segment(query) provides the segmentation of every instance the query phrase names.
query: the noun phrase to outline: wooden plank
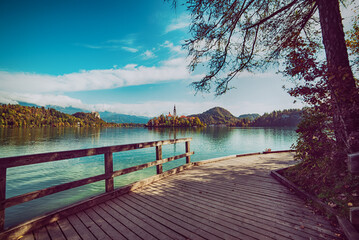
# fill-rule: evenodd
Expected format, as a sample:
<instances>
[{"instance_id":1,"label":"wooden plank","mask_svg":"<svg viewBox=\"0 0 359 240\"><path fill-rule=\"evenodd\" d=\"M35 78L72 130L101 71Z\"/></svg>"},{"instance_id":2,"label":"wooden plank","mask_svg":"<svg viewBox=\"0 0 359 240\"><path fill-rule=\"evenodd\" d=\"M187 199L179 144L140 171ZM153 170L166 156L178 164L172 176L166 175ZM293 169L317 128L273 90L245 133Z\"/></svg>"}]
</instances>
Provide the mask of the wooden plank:
<instances>
[{"instance_id":1,"label":"wooden plank","mask_svg":"<svg viewBox=\"0 0 359 240\"><path fill-rule=\"evenodd\" d=\"M81 240L81 238L76 231L72 226L66 217L62 219L58 220L58 224L64 234L66 238L66 239L77 240Z\"/></svg>"},{"instance_id":2,"label":"wooden plank","mask_svg":"<svg viewBox=\"0 0 359 240\"><path fill-rule=\"evenodd\" d=\"M106 174L101 174L103 175L99 175L71 182L58 185L47 188L16 196L5 200L4 205L6 208L23 203L29 201L49 195L70 189L85 185L106 179Z\"/></svg>"},{"instance_id":3,"label":"wooden plank","mask_svg":"<svg viewBox=\"0 0 359 240\"><path fill-rule=\"evenodd\" d=\"M164 197L159 197L151 191L150 196L143 192L140 192L136 194L131 194L137 198L141 198L147 203L154 208L158 207L163 211L174 216L179 219L183 219L187 222L214 235L218 237L222 237L226 239L269 239L270 234L265 235L259 232L261 231L256 231L248 225L242 224L235 225L232 221L223 221L223 218L219 218L219 215L214 215L212 210L206 211L206 213L201 212L197 209L200 205L195 206L195 208L190 207L186 206L180 202L176 204L173 204L172 199L168 200Z\"/></svg>"},{"instance_id":4,"label":"wooden plank","mask_svg":"<svg viewBox=\"0 0 359 240\"><path fill-rule=\"evenodd\" d=\"M126 239L122 234L113 227L112 226L109 222L113 219L109 219L105 217L107 216L101 216L96 212L95 212L93 208L89 209L88 209L85 211L90 218L107 234L110 238L118 240L122 239ZM97 208L97 207L98 206L94 207ZM116 223L111 223L114 224Z\"/></svg>"},{"instance_id":5,"label":"wooden plank","mask_svg":"<svg viewBox=\"0 0 359 240\"><path fill-rule=\"evenodd\" d=\"M162 146L160 145L161 146L156 146L156 160L161 160L162 158ZM163 172L163 168L162 164L158 164L156 167L157 174L161 174Z\"/></svg>"},{"instance_id":6,"label":"wooden plank","mask_svg":"<svg viewBox=\"0 0 359 240\"><path fill-rule=\"evenodd\" d=\"M154 233L160 238L158 239L172 239L185 240L189 238L187 238L177 232L176 232L164 225L150 217L146 215L136 206L127 203L122 201L122 198L117 198L110 201L119 206L120 206L120 208L124 209L132 214L136 217L150 226L150 230ZM159 231L164 234L164 237L161 237L161 234L157 235L158 230Z\"/></svg>"},{"instance_id":7,"label":"wooden plank","mask_svg":"<svg viewBox=\"0 0 359 240\"><path fill-rule=\"evenodd\" d=\"M272 196L260 193L260 194L246 190L247 191L242 190L241 192L231 191L231 197L234 198L238 197L242 197L244 192L245 192L245 194L246 198L255 199L261 201L266 201L272 204L274 203L278 205L281 204L287 204L287 200L285 200L279 196ZM190 187L190 186L198 189L201 191L210 191L214 193L220 195L225 196L227 195L229 191L223 190L219 187L215 187L210 185L202 185L199 183L194 182L190 182L186 184L186 187ZM298 202L294 201L293 201L292 205L293 209L294 207L302 209L303 204Z\"/></svg>"},{"instance_id":8,"label":"wooden plank","mask_svg":"<svg viewBox=\"0 0 359 240\"><path fill-rule=\"evenodd\" d=\"M243 213L246 217L253 216L253 220L261 221L263 219L276 222L276 224L280 224L290 228L291 229L296 226L298 229L302 226L298 225L301 222L305 223L304 219L305 220L309 220L316 216L311 214L307 216L307 219L305 219L305 216L298 216L298 219L294 216L292 211L283 216L279 218L273 219L273 216L277 215L279 210L275 206L271 212L266 207L261 210L261 202L256 203L250 200L249 199L247 204L241 199L234 198L233 203L232 201L228 202L229 196L225 196L219 197L211 192L205 192L201 193L198 191L192 191L188 193L188 198L192 199L196 196L198 196L199 202L206 202L208 198L209 205L212 206L218 203L221 206L226 206L230 212L238 211ZM331 237L335 236L333 232L331 227L329 226L330 231L318 226L318 223L313 223L309 222L307 226L306 230L301 230L304 231L312 229L320 233L327 234ZM178 188L175 192L182 193L181 197L183 198L184 191L188 192L189 188L183 189ZM166 184L166 189L168 189L168 184ZM288 208L291 209L290 203ZM315 235L317 233L310 232ZM245 205L242 207L243 203ZM249 211L247 210L252 209ZM255 206L255 208L252 207Z\"/></svg>"},{"instance_id":9,"label":"wooden plank","mask_svg":"<svg viewBox=\"0 0 359 240\"><path fill-rule=\"evenodd\" d=\"M189 141L193 138L182 138L180 139L175 139L158 141L139 143L120 145L104 147L76 150L63 151L47 153L36 154L10 157L0 158L0 168L7 168L32 164L56 161L75 158L97 155L104 154L110 152L117 152L126 151L144 148L155 147L155 146L171 144Z\"/></svg>"},{"instance_id":10,"label":"wooden plank","mask_svg":"<svg viewBox=\"0 0 359 240\"><path fill-rule=\"evenodd\" d=\"M46 229L46 227L43 227L39 229L34 231L34 235L36 240L49 240L50 238Z\"/></svg>"},{"instance_id":11,"label":"wooden plank","mask_svg":"<svg viewBox=\"0 0 359 240\"><path fill-rule=\"evenodd\" d=\"M245 196L232 197L229 195L224 195L226 194L219 195L215 192L202 191L202 188L200 187L193 188L193 186L183 185L176 183L173 184L168 181L164 181L166 182L157 183L152 186L156 186L163 183L166 188L165 190L169 190L174 187L174 191L183 193L187 192L190 194L198 194L204 197L209 197L215 200L221 200L226 202L226 204L231 204L234 206L238 205L239 200L241 204L248 204L249 207L254 204L258 204L261 209L260 211L272 210L276 212L284 212L288 213L289 208L291 212L296 214L296 215L300 214L300 216L306 216L301 214L306 213L308 216L308 210L301 208L293 208L292 204L280 205L276 204L272 202L264 202L261 200L254 200ZM310 213L309 217L318 220L315 215ZM327 221L320 220L324 223Z\"/></svg>"},{"instance_id":12,"label":"wooden plank","mask_svg":"<svg viewBox=\"0 0 359 240\"><path fill-rule=\"evenodd\" d=\"M96 240L96 239L92 233L91 233L80 219L74 214L74 215L69 216L68 219L71 224L76 231L81 237L82 239L91 240Z\"/></svg>"},{"instance_id":13,"label":"wooden plank","mask_svg":"<svg viewBox=\"0 0 359 240\"><path fill-rule=\"evenodd\" d=\"M197 198L189 196L188 197L183 195L179 196L174 195L171 191L167 191L158 194L161 196L161 202L164 202L175 207L180 211L184 211L188 212L192 214L198 212L201 217L209 219L212 219L220 224L230 227L234 229L236 228L235 224L242 226L253 231L264 235L270 237L277 239L287 239L293 237L292 228L283 227L271 221L258 221L258 216L252 218L245 214L237 215L235 211L226 209L226 204L221 204L217 205L215 201L212 201L208 203L206 201L202 201L201 202L202 198ZM307 239L307 235L301 236L295 235L297 239ZM151 192L151 197L159 200L158 197ZM252 210L251 208L247 208L245 209ZM142 192L138 193L141 194Z\"/></svg>"},{"instance_id":14,"label":"wooden plank","mask_svg":"<svg viewBox=\"0 0 359 240\"><path fill-rule=\"evenodd\" d=\"M83 211L76 214L78 217L91 233L98 239L110 240L111 239L96 223Z\"/></svg>"},{"instance_id":15,"label":"wooden plank","mask_svg":"<svg viewBox=\"0 0 359 240\"><path fill-rule=\"evenodd\" d=\"M304 217L309 214L306 209L293 207L292 205L288 205L278 204L274 202L266 202L260 199L253 199L250 197L243 195L235 196L219 194L215 192L210 192L204 191L200 188L189 188L188 186L185 188L177 187L179 188L177 191L189 192L191 194L199 194L203 198L208 198L215 201L224 201L222 203L230 206L237 207L239 202L243 205L247 205L249 209L254 204L256 204L257 208L260 212L264 211L265 212L271 210L271 212L269 216L283 212L283 213L293 215L293 214ZM311 219L315 217L314 214L310 214Z\"/></svg>"},{"instance_id":16,"label":"wooden plank","mask_svg":"<svg viewBox=\"0 0 359 240\"><path fill-rule=\"evenodd\" d=\"M278 192L272 191L258 187L259 188L246 185L232 185L220 183L217 181L213 182L208 189L220 189L225 193L233 192L238 193L243 193L245 192L246 194L258 196L259 195L264 198L269 199L274 198L284 202L290 201L299 205L302 206L304 202L295 195L294 194L286 195L288 194L283 194L283 192ZM193 182L195 183L202 184L199 182ZM207 186L206 184L206 188L207 190Z\"/></svg>"},{"instance_id":17,"label":"wooden plank","mask_svg":"<svg viewBox=\"0 0 359 240\"><path fill-rule=\"evenodd\" d=\"M211 225L208 221L207 224L202 223L207 219L199 219L193 220L194 216L189 216L186 212L178 213L175 211L164 206L165 205L161 202L154 203L147 199L137 194L132 194L132 193L127 196L132 199L142 207L146 208L151 211L155 212L162 217L169 220L178 225L181 226L189 231L198 235L206 239L217 239L222 236L226 239L238 239L237 235L241 235L243 239L243 234L233 231L232 233L229 228L227 231L231 233L229 234L223 231L216 229L214 224ZM253 239L247 235L248 239Z\"/></svg>"},{"instance_id":18,"label":"wooden plank","mask_svg":"<svg viewBox=\"0 0 359 240\"><path fill-rule=\"evenodd\" d=\"M142 239L146 239L152 240L156 239L149 233L141 228L133 222L128 219L117 211L105 204L99 204L101 205L97 205L110 215L118 221L120 222L137 235Z\"/></svg>"},{"instance_id":19,"label":"wooden plank","mask_svg":"<svg viewBox=\"0 0 359 240\"><path fill-rule=\"evenodd\" d=\"M2 231L4 230L5 220L5 207L3 203L5 201L6 197L6 168L0 168L0 205L0 231Z\"/></svg>"},{"instance_id":20,"label":"wooden plank","mask_svg":"<svg viewBox=\"0 0 359 240\"><path fill-rule=\"evenodd\" d=\"M33 233L31 233L33 232L29 233L25 235L20 239L22 240L35 240Z\"/></svg>"},{"instance_id":21,"label":"wooden plank","mask_svg":"<svg viewBox=\"0 0 359 240\"><path fill-rule=\"evenodd\" d=\"M141 239L140 237L136 235L137 234L133 232L126 226L121 222L117 220L114 218L100 207L98 206L97 206L93 208L93 210L107 220L111 225L114 228L119 232L126 238L124 239Z\"/></svg>"},{"instance_id":22,"label":"wooden plank","mask_svg":"<svg viewBox=\"0 0 359 240\"><path fill-rule=\"evenodd\" d=\"M160 213L151 211L147 208L143 207L143 205L139 202L132 198L128 198L128 196L122 196L120 200L126 203L132 207L139 210L141 212L147 216L148 216L161 224L169 228L185 237L189 239L200 239L205 240L202 236L198 235L196 231L194 232L190 231L185 228L184 228L182 224L178 224L178 222L173 222L172 223L173 219L165 215L160 215Z\"/></svg>"},{"instance_id":23,"label":"wooden plank","mask_svg":"<svg viewBox=\"0 0 359 240\"><path fill-rule=\"evenodd\" d=\"M107 153L106 152L104 161L105 165L105 171L106 179L105 184L106 192L112 192L114 189L114 181L112 176L111 176L113 172L113 156L112 152L108 152L110 153Z\"/></svg>"},{"instance_id":24,"label":"wooden plank","mask_svg":"<svg viewBox=\"0 0 359 240\"><path fill-rule=\"evenodd\" d=\"M52 240L66 240L66 239L57 223L58 222L55 222L46 226L48 232Z\"/></svg>"}]
</instances>

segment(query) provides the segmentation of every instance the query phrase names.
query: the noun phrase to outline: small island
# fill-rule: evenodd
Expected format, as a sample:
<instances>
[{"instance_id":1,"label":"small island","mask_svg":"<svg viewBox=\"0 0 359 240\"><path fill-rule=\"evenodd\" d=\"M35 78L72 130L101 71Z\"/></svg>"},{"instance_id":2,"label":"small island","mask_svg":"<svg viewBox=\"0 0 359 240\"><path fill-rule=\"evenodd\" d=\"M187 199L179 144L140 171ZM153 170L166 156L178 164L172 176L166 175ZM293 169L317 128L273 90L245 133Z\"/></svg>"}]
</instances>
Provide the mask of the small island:
<instances>
[{"instance_id":1,"label":"small island","mask_svg":"<svg viewBox=\"0 0 359 240\"><path fill-rule=\"evenodd\" d=\"M149 120L147 124L144 126L149 127L205 127L206 125L205 123L201 122L201 120L197 117L190 116L186 116L182 115L183 116L177 116L176 110L176 106L174 106L173 114L170 113L166 116L162 114L158 117L155 117Z\"/></svg>"}]
</instances>

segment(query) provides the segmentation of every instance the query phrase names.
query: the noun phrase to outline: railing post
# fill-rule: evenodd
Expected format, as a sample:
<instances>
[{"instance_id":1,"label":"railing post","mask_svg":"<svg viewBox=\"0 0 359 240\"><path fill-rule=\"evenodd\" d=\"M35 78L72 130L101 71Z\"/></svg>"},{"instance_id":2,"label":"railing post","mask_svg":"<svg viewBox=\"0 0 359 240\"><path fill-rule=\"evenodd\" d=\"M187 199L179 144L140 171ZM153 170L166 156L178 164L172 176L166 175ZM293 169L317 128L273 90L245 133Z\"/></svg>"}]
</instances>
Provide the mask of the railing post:
<instances>
[{"instance_id":1,"label":"railing post","mask_svg":"<svg viewBox=\"0 0 359 240\"><path fill-rule=\"evenodd\" d=\"M185 143L186 153L190 153L190 141L186 141ZM190 162L190 158L192 157L188 156L186 158L186 163L189 164Z\"/></svg>"},{"instance_id":2,"label":"railing post","mask_svg":"<svg viewBox=\"0 0 359 240\"><path fill-rule=\"evenodd\" d=\"M1 202L5 201L6 197L6 168L0 168L0 202ZM4 230L5 220L5 209L4 204L1 204L0 207L0 231L2 231Z\"/></svg>"},{"instance_id":3,"label":"railing post","mask_svg":"<svg viewBox=\"0 0 359 240\"><path fill-rule=\"evenodd\" d=\"M106 183L106 192L110 192L114 190L114 182L112 177L111 176L113 172L113 153L111 152L107 152L109 153L105 153L105 172L106 176L107 176L105 181Z\"/></svg>"},{"instance_id":4,"label":"railing post","mask_svg":"<svg viewBox=\"0 0 359 240\"><path fill-rule=\"evenodd\" d=\"M158 145L160 146L156 146L156 160L161 160L162 158L162 145ZM161 174L163 172L163 168L162 164L158 164L160 165L156 165L157 170L157 174Z\"/></svg>"}]
</instances>

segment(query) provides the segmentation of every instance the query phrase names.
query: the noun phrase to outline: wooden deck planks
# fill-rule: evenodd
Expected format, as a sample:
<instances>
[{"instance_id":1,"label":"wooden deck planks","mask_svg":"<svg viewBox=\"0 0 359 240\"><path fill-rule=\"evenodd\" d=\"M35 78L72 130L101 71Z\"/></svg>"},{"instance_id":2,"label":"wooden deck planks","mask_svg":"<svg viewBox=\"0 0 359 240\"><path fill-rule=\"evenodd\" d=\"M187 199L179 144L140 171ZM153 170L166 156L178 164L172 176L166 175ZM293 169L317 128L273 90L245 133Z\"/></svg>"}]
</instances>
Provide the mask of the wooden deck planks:
<instances>
[{"instance_id":1,"label":"wooden deck planks","mask_svg":"<svg viewBox=\"0 0 359 240\"><path fill-rule=\"evenodd\" d=\"M113 200L113 204L114 203L120 207L128 211L132 214L137 217L150 226L151 232L156 233L155 237L156 236L160 239L179 239L183 240L187 238L184 236L157 221L153 218L144 214L141 210L141 209L129 202L121 198L118 198ZM137 223L139 223L138 220Z\"/></svg>"},{"instance_id":2,"label":"wooden deck planks","mask_svg":"<svg viewBox=\"0 0 359 240\"><path fill-rule=\"evenodd\" d=\"M218 195L211 196L211 193L207 192L191 191L186 190L184 191L178 188L173 191L175 194L180 193L178 199L182 198L185 203L189 200L194 200L195 202L193 206L200 207L205 206L212 207L211 212L216 211L212 208L218 208L223 213L227 213L231 214L235 213L239 214L239 217L246 216L246 220L251 220L255 222L259 222L262 229L266 225L275 231L276 227L279 230L289 231L295 228L299 229L304 223L310 227L319 230L315 225L322 225L322 221L319 222L313 221L313 214L309 212L307 215L299 214L299 216L291 211L291 209L287 207L287 211L285 212L278 213L278 207L271 208L267 206L262 207L260 202L249 201L246 203L240 200L227 201L226 196L219 197ZM162 188L167 191L164 195L166 196L171 195L171 199L175 198L171 192L170 186L166 183L166 187ZM329 224L327 227L331 228ZM301 232L298 233L300 236Z\"/></svg>"},{"instance_id":3,"label":"wooden deck planks","mask_svg":"<svg viewBox=\"0 0 359 240\"><path fill-rule=\"evenodd\" d=\"M65 219L61 219L57 222L62 231L65 236L66 239L77 240L81 240L81 238L73 227L70 223L67 218L63 218Z\"/></svg>"},{"instance_id":4,"label":"wooden deck planks","mask_svg":"<svg viewBox=\"0 0 359 240\"><path fill-rule=\"evenodd\" d=\"M327 222L323 217L316 215L293 193L269 176L269 170L284 167L292 160L292 153L281 153L234 158L224 161L203 165L172 176L133 192L108 201L60 220L25 236L24 239L151 239L281 239L336 239L338 231Z\"/></svg>"},{"instance_id":5,"label":"wooden deck planks","mask_svg":"<svg viewBox=\"0 0 359 240\"><path fill-rule=\"evenodd\" d=\"M277 232L278 229L283 231L283 228L272 222L258 221L258 219L262 217L258 215L251 217L244 213L248 217L244 218L238 213L241 213L237 208L235 212L233 209L227 209L221 204L216 205L214 201L205 203L201 200L197 201L193 201L189 198L182 198L186 204L182 203L186 208L191 210L191 213L195 213L203 217L207 216L207 219L209 219L217 224L221 224L232 228L236 230L240 230L236 227L240 226L244 227L254 233L250 235L260 234L275 239L287 239L293 235L287 233L286 231ZM172 204L176 204L180 207L181 199L169 194L165 194L171 198Z\"/></svg>"},{"instance_id":6,"label":"wooden deck planks","mask_svg":"<svg viewBox=\"0 0 359 240\"><path fill-rule=\"evenodd\" d=\"M57 222L55 222L46 226L48 232L52 240L66 240L66 239L61 230L60 227L59 227Z\"/></svg>"}]
</instances>

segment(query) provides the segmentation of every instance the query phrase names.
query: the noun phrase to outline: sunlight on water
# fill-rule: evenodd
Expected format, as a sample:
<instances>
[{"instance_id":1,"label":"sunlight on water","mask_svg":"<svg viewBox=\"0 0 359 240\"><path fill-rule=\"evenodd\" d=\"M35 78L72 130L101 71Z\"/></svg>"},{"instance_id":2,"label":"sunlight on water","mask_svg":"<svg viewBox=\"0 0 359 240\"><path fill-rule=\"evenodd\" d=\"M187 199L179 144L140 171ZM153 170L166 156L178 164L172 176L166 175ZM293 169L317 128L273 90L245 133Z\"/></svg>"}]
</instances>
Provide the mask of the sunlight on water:
<instances>
[{"instance_id":1,"label":"sunlight on water","mask_svg":"<svg viewBox=\"0 0 359 240\"><path fill-rule=\"evenodd\" d=\"M202 129L178 129L114 128L44 128L22 129L0 129L0 157L6 157L48 152L72 150L144 142L177 138L192 137L191 150L195 152L191 157L191 161L199 161L229 155L264 151L267 147L273 150L287 150L296 140L297 136L293 128L241 128L209 127ZM29 192L97 175L104 173L104 155L93 156L25 166L8 169L7 173L6 198ZM104 192L104 181L95 183L62 192L38 199L6 209L6 227L12 226L40 215L57 209L78 201ZM114 170L122 169L152 161L156 158L155 148L147 148L113 154ZM121 176L115 178L115 187L121 187L156 174L156 166ZM185 152L185 143L180 143L173 145L163 145L163 158L179 155ZM185 159L180 159L163 165L163 170L165 171L181 165L185 163Z\"/></svg>"}]
</instances>

